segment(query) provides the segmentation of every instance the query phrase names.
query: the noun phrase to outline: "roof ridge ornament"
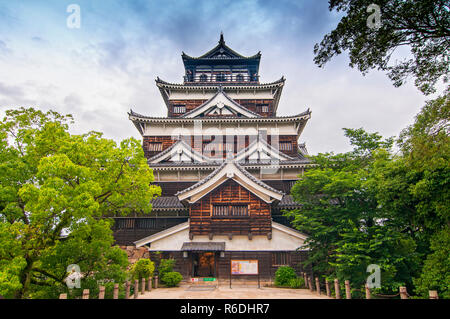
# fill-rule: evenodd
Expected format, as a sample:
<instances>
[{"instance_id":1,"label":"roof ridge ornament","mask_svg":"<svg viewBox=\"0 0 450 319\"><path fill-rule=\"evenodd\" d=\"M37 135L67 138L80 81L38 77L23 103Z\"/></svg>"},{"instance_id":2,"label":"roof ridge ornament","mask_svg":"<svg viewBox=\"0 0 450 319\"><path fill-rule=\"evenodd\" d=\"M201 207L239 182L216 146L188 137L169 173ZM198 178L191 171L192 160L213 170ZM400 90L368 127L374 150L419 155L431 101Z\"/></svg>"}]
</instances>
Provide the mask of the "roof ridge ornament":
<instances>
[{"instance_id":1,"label":"roof ridge ornament","mask_svg":"<svg viewBox=\"0 0 450 319\"><path fill-rule=\"evenodd\" d=\"M225 44L224 38L223 31L221 31L220 36L219 44Z\"/></svg>"}]
</instances>

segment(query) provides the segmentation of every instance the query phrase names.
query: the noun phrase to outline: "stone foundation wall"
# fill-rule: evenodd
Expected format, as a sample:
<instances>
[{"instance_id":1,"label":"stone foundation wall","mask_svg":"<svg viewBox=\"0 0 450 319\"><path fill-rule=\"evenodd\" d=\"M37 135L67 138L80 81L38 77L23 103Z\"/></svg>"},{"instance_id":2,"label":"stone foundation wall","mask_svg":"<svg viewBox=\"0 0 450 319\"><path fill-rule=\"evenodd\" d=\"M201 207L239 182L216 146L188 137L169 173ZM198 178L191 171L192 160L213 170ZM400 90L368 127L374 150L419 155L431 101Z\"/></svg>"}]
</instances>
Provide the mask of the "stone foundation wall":
<instances>
[{"instance_id":1,"label":"stone foundation wall","mask_svg":"<svg viewBox=\"0 0 450 319\"><path fill-rule=\"evenodd\" d=\"M142 258L149 258L149 256L150 256L148 251L145 247L141 247L137 248L134 246L118 246L127 253L129 262L133 264L137 261Z\"/></svg>"}]
</instances>

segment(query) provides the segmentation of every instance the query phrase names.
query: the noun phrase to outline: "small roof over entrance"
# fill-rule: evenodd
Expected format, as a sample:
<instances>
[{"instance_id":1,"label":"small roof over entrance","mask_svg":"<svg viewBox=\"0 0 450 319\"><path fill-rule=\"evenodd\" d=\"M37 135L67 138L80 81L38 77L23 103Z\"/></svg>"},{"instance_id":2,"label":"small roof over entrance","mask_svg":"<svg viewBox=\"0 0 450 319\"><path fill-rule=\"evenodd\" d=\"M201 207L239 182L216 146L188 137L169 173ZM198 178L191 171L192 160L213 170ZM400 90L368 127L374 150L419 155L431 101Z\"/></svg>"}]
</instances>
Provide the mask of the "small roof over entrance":
<instances>
[{"instance_id":1,"label":"small roof over entrance","mask_svg":"<svg viewBox=\"0 0 450 319\"><path fill-rule=\"evenodd\" d=\"M181 251L224 251L225 249L225 242L184 242L182 246Z\"/></svg>"}]
</instances>

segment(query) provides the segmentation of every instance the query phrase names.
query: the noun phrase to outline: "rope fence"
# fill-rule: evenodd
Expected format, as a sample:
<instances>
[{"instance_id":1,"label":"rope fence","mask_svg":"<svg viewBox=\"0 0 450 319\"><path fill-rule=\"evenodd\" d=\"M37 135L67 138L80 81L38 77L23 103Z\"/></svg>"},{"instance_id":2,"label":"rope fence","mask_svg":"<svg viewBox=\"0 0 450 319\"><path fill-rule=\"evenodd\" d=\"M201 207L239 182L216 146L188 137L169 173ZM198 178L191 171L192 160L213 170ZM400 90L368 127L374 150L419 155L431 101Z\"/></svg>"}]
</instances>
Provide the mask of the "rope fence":
<instances>
[{"instance_id":1,"label":"rope fence","mask_svg":"<svg viewBox=\"0 0 450 319\"><path fill-rule=\"evenodd\" d=\"M371 289L366 284L364 289L352 289L349 280L345 280L344 284L345 290L345 299L352 299L352 292L358 292L362 293L365 292L365 299L371 299L374 297L380 299L387 298L385 299L393 298L408 299L412 296L407 292L407 288L403 286L399 288L399 293L391 295L387 294L372 293ZM315 277L315 285L313 285L313 281L311 277L306 273L302 271L301 275L304 279L305 284L305 288L309 289L312 293L314 290L318 296L322 294L320 287L321 287L320 282L318 277ZM341 299L341 287L338 279L334 279L334 284L335 285L331 285L330 281L326 279L325 282L325 292L328 297L333 298L331 288L334 286L334 299ZM439 299L438 292L435 290L429 290L429 299Z\"/></svg>"},{"instance_id":2,"label":"rope fence","mask_svg":"<svg viewBox=\"0 0 450 319\"><path fill-rule=\"evenodd\" d=\"M156 277L141 278L140 282L137 278L133 283L127 280L124 284L125 290L125 294L124 299L137 299L139 294L143 295L146 291L149 292L153 289L158 288L158 276L154 276ZM113 291L113 299L119 299L119 284L114 284ZM99 286L98 299L105 299L105 286ZM90 299L90 289L83 289L81 299ZM58 299L68 299L68 293L61 293ZM131 295L131 288L133 288L133 292Z\"/></svg>"}]
</instances>

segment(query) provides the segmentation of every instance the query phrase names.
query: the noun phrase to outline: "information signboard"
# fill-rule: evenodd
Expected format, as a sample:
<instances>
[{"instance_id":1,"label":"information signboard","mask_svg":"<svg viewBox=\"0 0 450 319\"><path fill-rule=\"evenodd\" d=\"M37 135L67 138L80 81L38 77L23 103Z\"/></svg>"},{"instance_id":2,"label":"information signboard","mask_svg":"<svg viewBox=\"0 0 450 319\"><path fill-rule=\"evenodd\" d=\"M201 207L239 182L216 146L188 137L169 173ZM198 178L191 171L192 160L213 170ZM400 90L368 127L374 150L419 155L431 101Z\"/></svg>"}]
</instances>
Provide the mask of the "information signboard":
<instances>
[{"instance_id":1,"label":"information signboard","mask_svg":"<svg viewBox=\"0 0 450 319\"><path fill-rule=\"evenodd\" d=\"M231 274L234 275L258 275L258 260L231 260Z\"/></svg>"}]
</instances>

